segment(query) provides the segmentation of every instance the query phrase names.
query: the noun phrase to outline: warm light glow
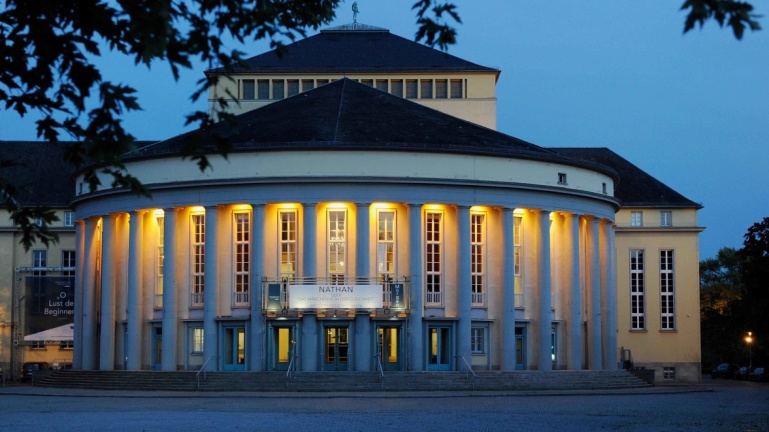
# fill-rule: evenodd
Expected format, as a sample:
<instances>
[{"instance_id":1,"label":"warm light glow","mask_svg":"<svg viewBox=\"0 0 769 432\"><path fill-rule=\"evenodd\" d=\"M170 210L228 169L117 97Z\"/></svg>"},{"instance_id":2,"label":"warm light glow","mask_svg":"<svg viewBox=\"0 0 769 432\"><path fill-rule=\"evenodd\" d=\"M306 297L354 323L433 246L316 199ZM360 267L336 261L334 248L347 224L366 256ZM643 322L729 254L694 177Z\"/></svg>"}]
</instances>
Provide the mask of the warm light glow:
<instances>
[{"instance_id":1,"label":"warm light glow","mask_svg":"<svg viewBox=\"0 0 769 432\"><path fill-rule=\"evenodd\" d=\"M470 211L485 211L487 208L483 206L479 206L475 205L477 206L471 206Z\"/></svg>"},{"instance_id":2,"label":"warm light glow","mask_svg":"<svg viewBox=\"0 0 769 432\"><path fill-rule=\"evenodd\" d=\"M515 208L513 212L514 215L519 216L524 216L525 214L525 210L521 208Z\"/></svg>"},{"instance_id":3,"label":"warm light glow","mask_svg":"<svg viewBox=\"0 0 769 432\"><path fill-rule=\"evenodd\" d=\"M753 340L752 336L752 332L748 332L748 334L745 338L746 343L751 344Z\"/></svg>"},{"instance_id":4,"label":"warm light glow","mask_svg":"<svg viewBox=\"0 0 769 432\"><path fill-rule=\"evenodd\" d=\"M155 218L164 217L164 210L160 209L155 209L153 213L153 214Z\"/></svg>"},{"instance_id":5,"label":"warm light glow","mask_svg":"<svg viewBox=\"0 0 769 432\"><path fill-rule=\"evenodd\" d=\"M232 210L235 211L244 211L251 210L252 208L252 206L247 204L234 204L236 205L232 205Z\"/></svg>"},{"instance_id":6,"label":"warm light glow","mask_svg":"<svg viewBox=\"0 0 769 432\"><path fill-rule=\"evenodd\" d=\"M194 206L190 208L190 211L193 213L200 213L205 212L205 208L202 206Z\"/></svg>"},{"instance_id":7,"label":"warm light glow","mask_svg":"<svg viewBox=\"0 0 769 432\"><path fill-rule=\"evenodd\" d=\"M328 203L326 207L329 209L346 209L347 207L348 206L344 203L340 202L331 202L333 203Z\"/></svg>"},{"instance_id":8,"label":"warm light glow","mask_svg":"<svg viewBox=\"0 0 769 432\"><path fill-rule=\"evenodd\" d=\"M447 207L445 205L439 204L425 204L423 207L424 210L443 210Z\"/></svg>"},{"instance_id":9,"label":"warm light glow","mask_svg":"<svg viewBox=\"0 0 769 432\"><path fill-rule=\"evenodd\" d=\"M379 209L386 209L395 208L396 205L392 203L378 202L377 203L373 203L370 208Z\"/></svg>"}]
</instances>

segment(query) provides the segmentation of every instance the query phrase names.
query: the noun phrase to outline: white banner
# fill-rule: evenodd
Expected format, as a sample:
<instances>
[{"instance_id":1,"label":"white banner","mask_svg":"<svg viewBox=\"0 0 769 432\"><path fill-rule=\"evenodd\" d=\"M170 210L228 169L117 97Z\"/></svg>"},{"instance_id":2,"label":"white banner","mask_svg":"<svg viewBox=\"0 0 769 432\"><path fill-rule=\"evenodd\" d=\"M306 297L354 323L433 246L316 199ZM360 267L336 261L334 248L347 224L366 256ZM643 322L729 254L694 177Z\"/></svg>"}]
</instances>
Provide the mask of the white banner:
<instances>
[{"instance_id":1,"label":"white banner","mask_svg":"<svg viewBox=\"0 0 769 432\"><path fill-rule=\"evenodd\" d=\"M291 309L374 309L383 307L383 285L290 285L288 289L289 305Z\"/></svg>"}]
</instances>

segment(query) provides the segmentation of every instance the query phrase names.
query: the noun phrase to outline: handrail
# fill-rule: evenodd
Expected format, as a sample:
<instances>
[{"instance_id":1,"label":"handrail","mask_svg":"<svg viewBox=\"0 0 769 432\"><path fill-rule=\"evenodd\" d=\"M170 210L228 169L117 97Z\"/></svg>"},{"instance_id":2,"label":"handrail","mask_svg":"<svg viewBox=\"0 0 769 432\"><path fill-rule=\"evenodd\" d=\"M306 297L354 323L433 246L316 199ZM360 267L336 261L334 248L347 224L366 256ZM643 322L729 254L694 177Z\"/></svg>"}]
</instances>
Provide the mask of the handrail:
<instances>
[{"instance_id":1,"label":"handrail","mask_svg":"<svg viewBox=\"0 0 769 432\"><path fill-rule=\"evenodd\" d=\"M295 364L296 352L296 341L292 340L291 343L292 344L291 348L291 352L290 359L288 367L286 374L287 383L286 384L288 389L288 382L292 379L291 375Z\"/></svg>"},{"instance_id":2,"label":"handrail","mask_svg":"<svg viewBox=\"0 0 769 432\"><path fill-rule=\"evenodd\" d=\"M378 377L380 381L382 389L383 387L384 389L384 371L380 356L376 355L374 356L377 362L378 373Z\"/></svg>"},{"instance_id":3,"label":"handrail","mask_svg":"<svg viewBox=\"0 0 769 432\"><path fill-rule=\"evenodd\" d=\"M203 379L206 380L207 378L207 372L205 369L206 366L209 361L214 358L218 358L218 356L210 356L203 364L196 374L197 383L197 387L199 390L200 386L200 375L202 371L203 373Z\"/></svg>"},{"instance_id":4,"label":"handrail","mask_svg":"<svg viewBox=\"0 0 769 432\"><path fill-rule=\"evenodd\" d=\"M466 378L470 379L470 374L472 374L472 384L474 389L475 387L475 381L476 373L473 371L471 366L463 356L459 355L457 357L461 359L467 367L468 373ZM461 364L460 366L460 372L461 370Z\"/></svg>"}]
</instances>

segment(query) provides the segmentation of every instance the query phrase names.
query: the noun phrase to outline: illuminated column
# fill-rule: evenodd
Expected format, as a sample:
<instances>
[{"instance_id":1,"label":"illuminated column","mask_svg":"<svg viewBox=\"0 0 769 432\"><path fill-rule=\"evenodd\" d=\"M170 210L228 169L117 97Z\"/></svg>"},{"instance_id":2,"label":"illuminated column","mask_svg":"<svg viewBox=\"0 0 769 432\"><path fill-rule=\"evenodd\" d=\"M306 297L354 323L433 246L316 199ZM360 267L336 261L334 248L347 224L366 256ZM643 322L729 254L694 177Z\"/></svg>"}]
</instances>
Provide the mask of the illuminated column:
<instances>
[{"instance_id":1,"label":"illuminated column","mask_svg":"<svg viewBox=\"0 0 769 432\"><path fill-rule=\"evenodd\" d=\"M617 287L616 264L615 235L613 223L609 220L605 220L604 227L606 246L605 260L604 265L606 278L605 285L606 311L604 315L604 319L606 328L605 333L605 348L604 353L606 360L604 366L607 369L617 369L618 365L617 352L617 334L618 330L617 315Z\"/></svg>"},{"instance_id":2,"label":"illuminated column","mask_svg":"<svg viewBox=\"0 0 769 432\"><path fill-rule=\"evenodd\" d=\"M114 370L115 328L115 268L116 236L116 214L110 214L102 217L102 240L101 309L99 370Z\"/></svg>"},{"instance_id":3,"label":"illuminated column","mask_svg":"<svg viewBox=\"0 0 769 432\"><path fill-rule=\"evenodd\" d=\"M262 278L264 274L264 240L265 204L253 204L252 209L251 244L251 277L250 282L251 322L250 341L249 345L251 354L249 358L251 371L265 371L265 319L261 314L263 298Z\"/></svg>"},{"instance_id":4,"label":"illuminated column","mask_svg":"<svg viewBox=\"0 0 769 432\"><path fill-rule=\"evenodd\" d=\"M501 370L515 370L516 358L515 327L515 281L514 242L514 220L513 209L506 208L502 210L502 228L503 262L502 312L501 335L500 341L501 349Z\"/></svg>"},{"instance_id":5,"label":"illuminated column","mask_svg":"<svg viewBox=\"0 0 769 432\"><path fill-rule=\"evenodd\" d=\"M163 287L162 334L162 358L161 369L165 371L176 371L176 360L177 318L177 288L176 284L177 270L177 234L176 229L178 212L173 208L166 208L164 212L164 248Z\"/></svg>"},{"instance_id":6,"label":"illuminated column","mask_svg":"<svg viewBox=\"0 0 769 432\"><path fill-rule=\"evenodd\" d=\"M303 205L303 224L304 228L302 257L303 263L303 277L312 277L316 276L316 261L317 251L316 247L317 241L317 203L308 203Z\"/></svg>"},{"instance_id":7,"label":"illuminated column","mask_svg":"<svg viewBox=\"0 0 769 432\"><path fill-rule=\"evenodd\" d=\"M589 223L590 228L589 233L589 251L590 255L588 261L589 269L588 273L589 287L589 310L588 314L589 318L589 368L593 370L598 370L602 369L602 351L601 346L602 342L601 329L602 325L601 320L601 295L600 256L600 219L594 217Z\"/></svg>"},{"instance_id":8,"label":"illuminated column","mask_svg":"<svg viewBox=\"0 0 769 432\"><path fill-rule=\"evenodd\" d=\"M142 289L142 251L143 221L145 212L133 210L130 214L129 225L129 240L127 307L126 352L128 370L141 370L141 353L142 301L143 296Z\"/></svg>"},{"instance_id":9,"label":"illuminated column","mask_svg":"<svg viewBox=\"0 0 769 432\"><path fill-rule=\"evenodd\" d=\"M583 353L582 324L581 313L581 281L582 279L580 261L580 253L581 249L580 240L580 215L576 214L571 214L568 218L570 219L569 232L571 241L569 247L570 256L568 260L569 266L569 299L567 315L568 349L568 368L574 370L582 369Z\"/></svg>"},{"instance_id":10,"label":"illuminated column","mask_svg":"<svg viewBox=\"0 0 769 432\"><path fill-rule=\"evenodd\" d=\"M409 369L413 371L424 371L423 346L423 327L422 322L424 313L423 304L422 279L422 263L423 259L422 246L422 216L421 212L422 206L417 204L409 204L409 251L410 293L409 297L411 314L408 320L408 338L410 342Z\"/></svg>"},{"instance_id":11,"label":"illuminated column","mask_svg":"<svg viewBox=\"0 0 769 432\"><path fill-rule=\"evenodd\" d=\"M463 357L468 364L472 362L471 339L472 288L471 251L470 208L466 206L458 206L458 230L459 234L457 256L458 261L457 272L457 283L456 287L458 324L457 329L457 354ZM460 370L467 366L463 364L456 368Z\"/></svg>"},{"instance_id":12,"label":"illuminated column","mask_svg":"<svg viewBox=\"0 0 769 432\"><path fill-rule=\"evenodd\" d=\"M552 334L551 289L552 283L551 279L550 212L546 211L539 211L539 240L538 273L539 282L538 295L538 370L552 370L552 359L551 340Z\"/></svg>"},{"instance_id":13,"label":"illuminated column","mask_svg":"<svg viewBox=\"0 0 769 432\"><path fill-rule=\"evenodd\" d=\"M86 260L84 256L85 250L85 232L84 221L78 219L75 224L76 248L76 263L77 269L75 273L75 288L74 293L75 297L74 314L74 326L73 343L74 347L73 354L73 367L76 369L82 369L83 347L82 331L83 327L83 297L84 291L83 276Z\"/></svg>"},{"instance_id":14,"label":"illuminated column","mask_svg":"<svg viewBox=\"0 0 769 432\"><path fill-rule=\"evenodd\" d=\"M356 203L357 244L356 247L356 275L359 280L370 277L370 235L370 203ZM360 371L372 370L373 357L371 345L371 322L368 314L364 313L362 314L357 314L355 320L356 335L355 342L355 360L354 369Z\"/></svg>"},{"instance_id":15,"label":"illuminated column","mask_svg":"<svg viewBox=\"0 0 769 432\"><path fill-rule=\"evenodd\" d=\"M96 327L97 323L96 310L96 292L98 287L96 270L97 266L97 249L99 246L98 233L98 229L99 218L89 218L85 220L83 272L83 298L82 303L83 307L82 314L82 368L85 370L94 370L96 366Z\"/></svg>"},{"instance_id":16,"label":"illuminated column","mask_svg":"<svg viewBox=\"0 0 769 432\"><path fill-rule=\"evenodd\" d=\"M204 332L204 362L208 361L206 370L216 370L217 366L213 359L217 354L217 324L215 319L217 315L218 305L219 265L218 259L219 255L219 208L215 206L205 206L205 234L204 241L205 245L204 256L204 316L203 320Z\"/></svg>"},{"instance_id":17,"label":"illuminated column","mask_svg":"<svg viewBox=\"0 0 769 432\"><path fill-rule=\"evenodd\" d=\"M319 334L319 327L316 315L308 315L303 316L302 325L302 349L300 353L300 358L303 371L315 371L319 370L318 365L318 359L320 355L318 348L318 341L323 339L324 335Z\"/></svg>"}]
</instances>

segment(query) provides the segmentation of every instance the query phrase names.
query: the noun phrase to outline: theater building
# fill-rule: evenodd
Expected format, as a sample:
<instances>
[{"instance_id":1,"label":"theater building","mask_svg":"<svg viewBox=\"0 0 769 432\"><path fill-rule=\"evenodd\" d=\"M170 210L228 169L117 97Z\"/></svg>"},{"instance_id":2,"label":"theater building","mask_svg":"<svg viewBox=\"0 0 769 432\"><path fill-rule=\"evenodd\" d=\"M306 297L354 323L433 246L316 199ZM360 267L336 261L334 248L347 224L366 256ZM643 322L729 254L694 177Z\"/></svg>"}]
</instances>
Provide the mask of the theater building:
<instances>
[{"instance_id":1,"label":"theater building","mask_svg":"<svg viewBox=\"0 0 769 432\"><path fill-rule=\"evenodd\" d=\"M238 125L233 129L223 123L142 147L124 157L125 166L153 193L151 199L104 186L92 193L77 176L75 200L77 264L74 364L83 369L266 371L271 370L415 370L614 369L620 364L618 287L617 214L623 203L614 192L623 175L611 164L579 154L549 150L495 131L497 70L479 66L400 38L382 29L356 24L327 30L289 46L287 55L279 58L272 52L246 60L246 67L210 90L212 107L223 94L232 96ZM212 167L202 173L192 161L180 159L182 148L192 140L208 144ZM227 159L215 154L215 137L226 136L233 145Z\"/></svg>"}]
</instances>

